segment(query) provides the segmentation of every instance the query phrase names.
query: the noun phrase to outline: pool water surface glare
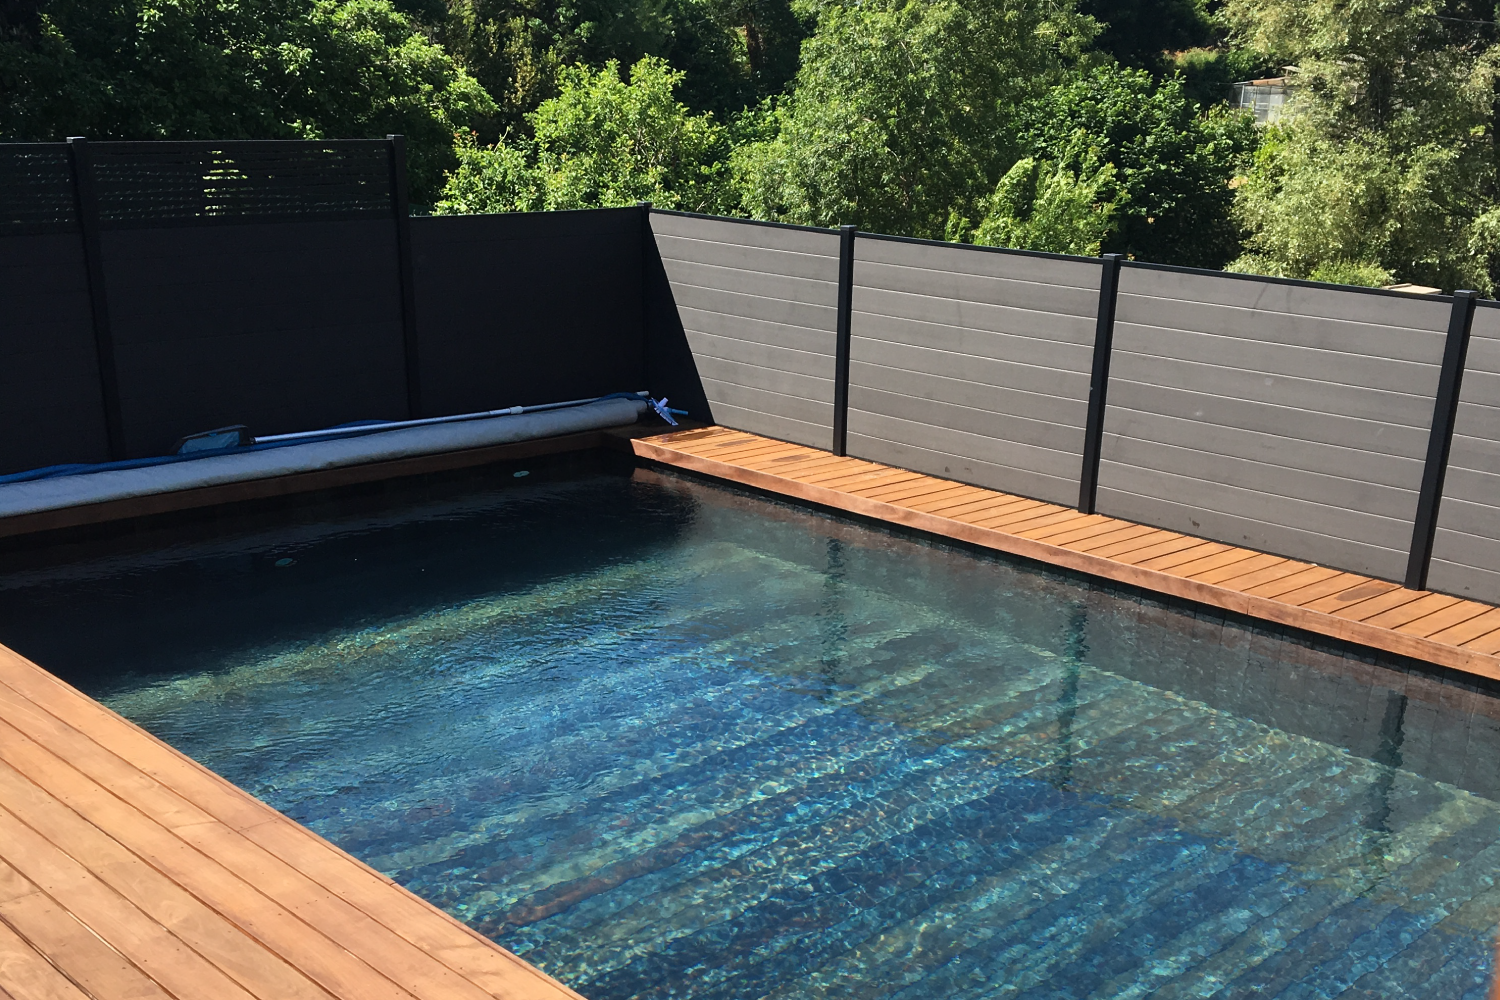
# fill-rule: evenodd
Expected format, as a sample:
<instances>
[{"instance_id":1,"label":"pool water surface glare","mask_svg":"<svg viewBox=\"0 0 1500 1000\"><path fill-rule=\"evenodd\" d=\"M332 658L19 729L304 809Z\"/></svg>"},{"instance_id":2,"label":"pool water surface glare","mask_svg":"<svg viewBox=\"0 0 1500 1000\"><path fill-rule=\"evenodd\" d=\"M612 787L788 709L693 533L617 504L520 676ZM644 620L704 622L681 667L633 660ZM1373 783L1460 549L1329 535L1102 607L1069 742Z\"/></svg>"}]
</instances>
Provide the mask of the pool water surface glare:
<instances>
[{"instance_id":1,"label":"pool water surface glare","mask_svg":"<svg viewBox=\"0 0 1500 1000\"><path fill-rule=\"evenodd\" d=\"M0 639L594 1000L802 998L1465 998L1485 997L1500 909L1500 707L1489 695L966 551L919 541L663 474L532 471L313 521L157 545L148 538L0 565Z\"/></svg>"}]
</instances>

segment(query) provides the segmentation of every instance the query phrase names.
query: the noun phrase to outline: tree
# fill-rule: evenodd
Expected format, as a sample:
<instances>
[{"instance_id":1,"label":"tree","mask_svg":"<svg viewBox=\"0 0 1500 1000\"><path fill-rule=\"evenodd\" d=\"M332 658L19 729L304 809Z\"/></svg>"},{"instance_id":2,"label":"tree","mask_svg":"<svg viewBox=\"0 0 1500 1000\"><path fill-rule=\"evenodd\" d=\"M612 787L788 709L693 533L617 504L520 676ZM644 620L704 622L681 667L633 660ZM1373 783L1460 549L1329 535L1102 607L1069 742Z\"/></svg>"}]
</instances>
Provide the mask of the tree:
<instances>
[{"instance_id":1,"label":"tree","mask_svg":"<svg viewBox=\"0 0 1500 1000\"><path fill-rule=\"evenodd\" d=\"M452 174L436 209L440 214L567 209L621 206L648 199L662 207L711 212L726 210L729 132L709 114L695 115L673 95L683 76L656 57L645 57L630 70L628 83L621 80L618 65L611 62L597 72L581 65L563 70L561 92L528 116L533 135L509 138L487 148L470 142L459 148L459 168Z\"/></svg>"},{"instance_id":2,"label":"tree","mask_svg":"<svg viewBox=\"0 0 1500 1000\"><path fill-rule=\"evenodd\" d=\"M1059 77L1065 58L1078 54L1093 26L1057 0L872 0L861 4L829 3L821 8L815 33L804 44L794 92L771 111L767 138L736 150L735 173L746 210L755 217L818 225L853 224L875 231L941 238L952 215L975 218L978 206L1016 159L1016 110Z\"/></svg>"},{"instance_id":3,"label":"tree","mask_svg":"<svg viewBox=\"0 0 1500 1000\"><path fill-rule=\"evenodd\" d=\"M443 46L497 99L498 116L479 131L488 142L507 131L525 132L529 127L526 115L559 92L562 68L579 63L596 67L612 60L629 67L646 55L662 57L684 74L677 97L695 111L713 111L721 120L782 90L796 71L800 43L806 33L805 19L793 12L788 0L577 0L565 4L549 0L401 0L409 4Z\"/></svg>"},{"instance_id":4,"label":"tree","mask_svg":"<svg viewBox=\"0 0 1500 1000\"><path fill-rule=\"evenodd\" d=\"M976 244L1088 256L1099 255L1104 238L1114 229L1119 200L1108 200L1107 192L1113 192L1116 199L1120 198L1113 165L1106 164L1082 179L1065 167L1028 157L1017 162L1002 178L987 206L988 213L973 235Z\"/></svg>"},{"instance_id":5,"label":"tree","mask_svg":"<svg viewBox=\"0 0 1500 1000\"><path fill-rule=\"evenodd\" d=\"M1024 141L1034 155L1054 158L1061 166L1082 176L1105 162L1115 166L1112 184L1100 190L1104 200L1119 200L1116 230L1103 240L1103 249L1157 262L1213 268L1221 267L1239 252L1241 229L1233 214L1234 194L1230 184L1258 139L1249 114L1215 107L1206 114L1184 95L1182 81L1174 77L1158 83L1145 71L1105 65L1057 87L1028 109Z\"/></svg>"},{"instance_id":6,"label":"tree","mask_svg":"<svg viewBox=\"0 0 1500 1000\"><path fill-rule=\"evenodd\" d=\"M1080 0L1079 11L1096 19L1104 26L1094 43L1096 48L1109 54L1124 65L1160 73L1168 68L1166 53L1208 45L1215 40L1216 31L1203 0Z\"/></svg>"},{"instance_id":7,"label":"tree","mask_svg":"<svg viewBox=\"0 0 1500 1000\"><path fill-rule=\"evenodd\" d=\"M1489 292L1494 286L1495 231L1491 221L1497 198L1495 134L1497 53L1492 26L1462 5L1410 0L1229 0L1224 13L1247 44L1288 53L1294 64L1292 100L1239 191L1239 212L1251 231L1246 255L1232 265L1235 269L1300 277L1317 276L1373 285L1396 279L1449 288L1465 285Z\"/></svg>"},{"instance_id":8,"label":"tree","mask_svg":"<svg viewBox=\"0 0 1500 1000\"><path fill-rule=\"evenodd\" d=\"M375 137L398 131L409 136L413 199L419 202L434 195L452 158L452 133L493 108L486 92L385 0L49 0L0 39L0 134L20 140L55 140L69 134L126 139Z\"/></svg>"}]
</instances>

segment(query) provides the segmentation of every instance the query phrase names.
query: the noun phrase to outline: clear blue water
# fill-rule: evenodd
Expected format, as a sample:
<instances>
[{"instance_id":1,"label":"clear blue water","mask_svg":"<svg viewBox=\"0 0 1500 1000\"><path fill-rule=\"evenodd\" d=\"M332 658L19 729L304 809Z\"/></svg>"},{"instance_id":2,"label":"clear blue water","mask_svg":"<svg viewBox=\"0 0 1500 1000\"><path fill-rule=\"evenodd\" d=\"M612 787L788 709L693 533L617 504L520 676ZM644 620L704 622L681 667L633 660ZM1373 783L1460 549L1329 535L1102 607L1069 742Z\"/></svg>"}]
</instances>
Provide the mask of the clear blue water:
<instances>
[{"instance_id":1,"label":"clear blue water","mask_svg":"<svg viewBox=\"0 0 1500 1000\"><path fill-rule=\"evenodd\" d=\"M651 998L1477 998L1485 995L1500 909L1500 706L1486 694L989 558L649 472L542 471L524 480L468 480L306 511L0 557L0 636L170 742L595 1000Z\"/></svg>"}]
</instances>

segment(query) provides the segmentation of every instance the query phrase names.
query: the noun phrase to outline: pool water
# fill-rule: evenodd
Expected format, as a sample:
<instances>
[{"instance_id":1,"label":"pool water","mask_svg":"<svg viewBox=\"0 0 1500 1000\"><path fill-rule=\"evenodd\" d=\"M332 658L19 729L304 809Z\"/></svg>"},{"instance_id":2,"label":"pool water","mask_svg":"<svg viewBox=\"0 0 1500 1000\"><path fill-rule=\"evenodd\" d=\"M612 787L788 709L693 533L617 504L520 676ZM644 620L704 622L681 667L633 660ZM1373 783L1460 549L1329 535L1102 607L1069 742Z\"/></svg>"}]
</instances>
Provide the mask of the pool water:
<instances>
[{"instance_id":1,"label":"pool water","mask_svg":"<svg viewBox=\"0 0 1500 1000\"><path fill-rule=\"evenodd\" d=\"M695 998L1478 998L1486 995L1500 910L1500 704L1485 693L972 552L928 543L651 471L572 470L426 486L303 514L0 558L0 638L592 999Z\"/></svg>"}]
</instances>

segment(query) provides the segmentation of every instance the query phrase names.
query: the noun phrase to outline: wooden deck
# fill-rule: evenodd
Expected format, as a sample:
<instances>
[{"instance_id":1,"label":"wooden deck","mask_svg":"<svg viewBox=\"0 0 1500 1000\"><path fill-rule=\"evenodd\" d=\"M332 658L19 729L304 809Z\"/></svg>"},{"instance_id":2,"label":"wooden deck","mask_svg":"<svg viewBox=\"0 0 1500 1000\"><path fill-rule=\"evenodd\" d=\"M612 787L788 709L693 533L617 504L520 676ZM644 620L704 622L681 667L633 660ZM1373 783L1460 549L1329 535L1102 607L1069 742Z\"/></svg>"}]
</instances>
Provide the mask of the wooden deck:
<instances>
[{"instance_id":1,"label":"wooden deck","mask_svg":"<svg viewBox=\"0 0 1500 1000\"><path fill-rule=\"evenodd\" d=\"M16 1000L251 1000L330 1000L561 1000L578 996L439 910L9 650L0 647L0 997Z\"/></svg>"},{"instance_id":2,"label":"wooden deck","mask_svg":"<svg viewBox=\"0 0 1500 1000\"><path fill-rule=\"evenodd\" d=\"M1100 515L1083 515L1075 509L975 487L724 428L710 427L634 439L630 444L637 456L790 497L967 542L1111 580L1492 679L1500 679L1500 608L1437 593L1409 590L1391 582Z\"/></svg>"}]
</instances>

